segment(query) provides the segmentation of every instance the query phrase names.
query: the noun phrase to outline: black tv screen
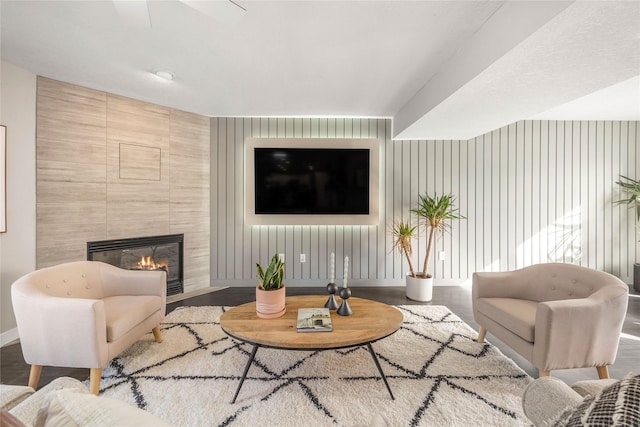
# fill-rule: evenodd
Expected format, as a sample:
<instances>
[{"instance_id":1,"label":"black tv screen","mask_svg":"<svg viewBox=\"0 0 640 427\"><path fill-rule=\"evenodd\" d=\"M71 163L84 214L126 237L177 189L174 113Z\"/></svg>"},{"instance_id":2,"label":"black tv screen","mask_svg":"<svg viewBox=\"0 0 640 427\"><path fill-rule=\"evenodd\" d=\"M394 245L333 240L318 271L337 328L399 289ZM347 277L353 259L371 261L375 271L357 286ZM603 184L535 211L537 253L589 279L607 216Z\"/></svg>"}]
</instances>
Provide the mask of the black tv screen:
<instances>
[{"instance_id":1,"label":"black tv screen","mask_svg":"<svg viewBox=\"0 0 640 427\"><path fill-rule=\"evenodd\" d=\"M370 204L369 196L370 156L369 149L309 148L254 148L255 214L298 215L368 215Z\"/></svg>"}]
</instances>

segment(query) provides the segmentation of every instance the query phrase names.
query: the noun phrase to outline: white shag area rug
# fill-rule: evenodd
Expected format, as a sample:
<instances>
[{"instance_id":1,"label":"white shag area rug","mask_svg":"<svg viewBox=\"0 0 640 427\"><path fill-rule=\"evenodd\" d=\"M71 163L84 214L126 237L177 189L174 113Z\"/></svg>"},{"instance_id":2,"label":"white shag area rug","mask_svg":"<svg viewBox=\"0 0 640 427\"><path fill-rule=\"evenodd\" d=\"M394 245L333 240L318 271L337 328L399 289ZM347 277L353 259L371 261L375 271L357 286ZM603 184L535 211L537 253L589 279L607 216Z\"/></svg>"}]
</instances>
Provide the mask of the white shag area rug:
<instances>
[{"instance_id":1,"label":"white shag area rug","mask_svg":"<svg viewBox=\"0 0 640 427\"><path fill-rule=\"evenodd\" d=\"M470 426L507 426L530 425L521 408L521 396L525 387L532 379L490 343L476 343L477 333L444 306L408 306L396 306L404 314L404 325L396 333L372 344L396 398L392 401L366 347L321 351L291 351L263 348L259 349L235 404L230 403L250 354L251 346L230 338L220 329L219 318L225 307L183 307L169 314L162 325L164 342L157 344L150 333L111 362L103 371L100 395L123 400L146 410L176 426Z\"/></svg>"}]
</instances>

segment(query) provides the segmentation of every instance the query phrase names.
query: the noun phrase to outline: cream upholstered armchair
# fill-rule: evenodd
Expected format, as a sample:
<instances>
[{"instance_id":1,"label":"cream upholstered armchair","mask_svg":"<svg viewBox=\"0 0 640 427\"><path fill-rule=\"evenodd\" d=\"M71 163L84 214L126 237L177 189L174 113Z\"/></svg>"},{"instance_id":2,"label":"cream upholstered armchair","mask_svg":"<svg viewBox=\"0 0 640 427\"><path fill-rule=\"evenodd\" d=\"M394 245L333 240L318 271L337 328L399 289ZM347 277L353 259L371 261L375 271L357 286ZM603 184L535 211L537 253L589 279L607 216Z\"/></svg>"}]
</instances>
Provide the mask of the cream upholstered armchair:
<instances>
[{"instance_id":1,"label":"cream upholstered armchair","mask_svg":"<svg viewBox=\"0 0 640 427\"><path fill-rule=\"evenodd\" d=\"M90 392L98 395L102 369L105 364L152 329L157 343L162 341L159 325L166 313L166 273L162 271L136 271L124 270L102 262L78 261L41 269L28 274L17 280L12 286L12 300L24 359L31 367L29 386L36 389L43 366L59 366L81 368L90 368Z\"/></svg>"},{"instance_id":2,"label":"cream upholstered armchair","mask_svg":"<svg viewBox=\"0 0 640 427\"><path fill-rule=\"evenodd\" d=\"M480 326L478 341L483 342L486 334L490 332L533 364L539 371L539 376L549 376L551 370L590 367L597 367L599 378L608 378L608 366L615 362L620 335L628 304L628 286L616 277L607 273L571 264L550 263L535 265L509 272L478 272L473 274L472 299L474 318Z\"/></svg>"}]
</instances>

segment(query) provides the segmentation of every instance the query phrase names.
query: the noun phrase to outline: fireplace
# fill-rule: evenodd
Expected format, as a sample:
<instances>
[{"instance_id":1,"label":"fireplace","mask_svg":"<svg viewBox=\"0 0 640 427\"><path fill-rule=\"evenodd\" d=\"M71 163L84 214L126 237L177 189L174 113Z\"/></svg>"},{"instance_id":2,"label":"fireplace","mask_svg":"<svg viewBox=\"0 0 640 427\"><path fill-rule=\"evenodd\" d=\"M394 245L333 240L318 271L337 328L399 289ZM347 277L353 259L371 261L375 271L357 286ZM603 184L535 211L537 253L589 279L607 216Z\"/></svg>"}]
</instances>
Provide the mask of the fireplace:
<instances>
[{"instance_id":1,"label":"fireplace","mask_svg":"<svg viewBox=\"0 0 640 427\"><path fill-rule=\"evenodd\" d=\"M104 262L124 269L135 270L164 270L167 274L167 295L182 294L184 290L183 279L183 234L170 235L87 242L87 260Z\"/></svg>"}]
</instances>

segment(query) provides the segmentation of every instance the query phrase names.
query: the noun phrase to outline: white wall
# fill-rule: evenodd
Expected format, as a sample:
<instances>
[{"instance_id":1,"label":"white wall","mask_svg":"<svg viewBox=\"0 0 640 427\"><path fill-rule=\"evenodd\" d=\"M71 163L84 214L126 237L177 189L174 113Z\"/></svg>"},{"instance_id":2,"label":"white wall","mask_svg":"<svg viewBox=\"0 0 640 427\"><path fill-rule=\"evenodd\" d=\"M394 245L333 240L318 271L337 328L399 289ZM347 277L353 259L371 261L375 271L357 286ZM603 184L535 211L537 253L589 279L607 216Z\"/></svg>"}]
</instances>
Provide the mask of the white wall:
<instances>
[{"instance_id":1,"label":"white wall","mask_svg":"<svg viewBox=\"0 0 640 427\"><path fill-rule=\"evenodd\" d=\"M2 61L0 75L1 88L0 95L0 124L7 126L7 232L0 235L0 345L17 338L16 324L13 313L10 294L10 286L19 277L35 269L36 265L36 196L35 181L36 153L35 149L36 123L36 74Z\"/></svg>"},{"instance_id":2,"label":"white wall","mask_svg":"<svg viewBox=\"0 0 640 427\"><path fill-rule=\"evenodd\" d=\"M632 212L611 202L620 196L615 182L620 174L637 177L640 172L640 127L637 122L594 121L584 122L521 121L467 141L391 141L390 136L391 121L386 119L211 118L211 276L213 285L253 285L255 262L267 262L273 253L285 253L287 261L287 283L298 286L327 284L329 254L334 251L339 261L336 270L341 272L343 256L350 255L350 283L373 285L402 284L407 263L392 251L392 240L387 230L395 220L409 217L409 209L416 206L418 194L452 192L456 197L460 212L469 219L453 222L450 233L438 242L435 252L444 251L446 259L438 262L434 255L431 267L436 283L457 283L466 281L474 271L509 270L540 262L570 262L613 273L629 284L632 280L632 266L637 252ZM380 138L382 167L380 176L381 222L379 226L247 226L243 219L244 141L246 137L319 137ZM414 263L422 262L426 246L422 237L414 248ZM299 252L308 254L306 264L297 262Z\"/></svg>"}]
</instances>

